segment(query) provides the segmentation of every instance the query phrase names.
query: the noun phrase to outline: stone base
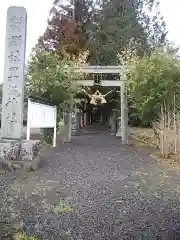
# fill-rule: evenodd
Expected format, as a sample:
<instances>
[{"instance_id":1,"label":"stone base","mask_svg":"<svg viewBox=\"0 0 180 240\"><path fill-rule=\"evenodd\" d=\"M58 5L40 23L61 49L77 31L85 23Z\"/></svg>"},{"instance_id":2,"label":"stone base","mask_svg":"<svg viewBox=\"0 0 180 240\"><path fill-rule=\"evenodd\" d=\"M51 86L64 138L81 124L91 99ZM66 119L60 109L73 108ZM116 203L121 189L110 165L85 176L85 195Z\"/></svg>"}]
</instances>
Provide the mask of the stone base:
<instances>
[{"instance_id":1,"label":"stone base","mask_svg":"<svg viewBox=\"0 0 180 240\"><path fill-rule=\"evenodd\" d=\"M116 135L116 131L111 129L110 130L110 135Z\"/></svg>"},{"instance_id":2,"label":"stone base","mask_svg":"<svg viewBox=\"0 0 180 240\"><path fill-rule=\"evenodd\" d=\"M13 171L13 170L22 168L26 170L34 170L34 171L39 167L40 161L39 153L40 149L40 141L34 140L30 140L28 141L24 140L20 141L16 140L0 140L0 166L1 170L2 168L9 171Z\"/></svg>"},{"instance_id":3,"label":"stone base","mask_svg":"<svg viewBox=\"0 0 180 240\"><path fill-rule=\"evenodd\" d=\"M122 133L120 129L118 129L116 133L116 137L122 137ZM129 129L127 130L128 138L130 135Z\"/></svg>"},{"instance_id":4,"label":"stone base","mask_svg":"<svg viewBox=\"0 0 180 240\"><path fill-rule=\"evenodd\" d=\"M116 137L121 137L121 130L118 130L116 133Z\"/></svg>"},{"instance_id":5,"label":"stone base","mask_svg":"<svg viewBox=\"0 0 180 240\"><path fill-rule=\"evenodd\" d=\"M69 127L70 126L66 125L64 126L63 126L60 128L58 133L57 134L57 142L63 143L67 143L71 142L71 134L68 133L70 133L69 128Z\"/></svg>"},{"instance_id":6,"label":"stone base","mask_svg":"<svg viewBox=\"0 0 180 240\"><path fill-rule=\"evenodd\" d=\"M76 135L76 129L72 128L74 129L71 129L71 135L74 136Z\"/></svg>"}]
</instances>

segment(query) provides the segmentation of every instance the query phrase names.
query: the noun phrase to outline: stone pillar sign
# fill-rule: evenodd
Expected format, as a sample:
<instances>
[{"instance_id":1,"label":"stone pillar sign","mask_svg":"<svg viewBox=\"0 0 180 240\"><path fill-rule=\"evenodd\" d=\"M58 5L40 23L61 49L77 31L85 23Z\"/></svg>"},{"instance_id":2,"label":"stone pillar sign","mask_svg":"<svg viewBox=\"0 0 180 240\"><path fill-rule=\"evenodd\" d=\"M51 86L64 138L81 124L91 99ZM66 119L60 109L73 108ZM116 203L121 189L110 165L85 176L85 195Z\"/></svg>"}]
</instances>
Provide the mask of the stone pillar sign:
<instances>
[{"instance_id":1,"label":"stone pillar sign","mask_svg":"<svg viewBox=\"0 0 180 240\"><path fill-rule=\"evenodd\" d=\"M24 72L25 56L26 34L27 17L26 10L22 7L15 7L13 6L8 8L7 15L6 33L4 69L4 74L2 104L1 134L0 147L0 169L5 168L11 170L11 171L22 167L28 170L36 170L39 165L40 161L39 151L40 149L39 141L34 140L28 141L20 139L22 135L23 117L24 93Z\"/></svg>"},{"instance_id":2,"label":"stone pillar sign","mask_svg":"<svg viewBox=\"0 0 180 240\"><path fill-rule=\"evenodd\" d=\"M7 15L6 32L5 49L4 76L3 87L2 108L1 131L1 135L2 139L21 139L22 132L23 118L24 91L24 73L25 55L26 37L27 15L25 8L21 7L16 7L12 6L8 8Z\"/></svg>"}]
</instances>

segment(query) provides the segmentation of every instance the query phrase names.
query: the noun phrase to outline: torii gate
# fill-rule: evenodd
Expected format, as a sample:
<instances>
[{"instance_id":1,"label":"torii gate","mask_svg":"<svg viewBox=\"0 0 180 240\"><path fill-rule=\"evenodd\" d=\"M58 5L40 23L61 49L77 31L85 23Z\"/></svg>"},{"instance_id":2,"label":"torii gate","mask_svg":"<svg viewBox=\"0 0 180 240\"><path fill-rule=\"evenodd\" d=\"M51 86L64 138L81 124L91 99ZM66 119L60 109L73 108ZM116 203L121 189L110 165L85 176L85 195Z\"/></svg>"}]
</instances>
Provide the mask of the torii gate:
<instances>
[{"instance_id":1,"label":"torii gate","mask_svg":"<svg viewBox=\"0 0 180 240\"><path fill-rule=\"evenodd\" d=\"M128 144L128 114L127 101L125 88L125 84L126 78L124 74L123 73L123 68L120 66L83 66L75 68L76 71L80 71L80 72L88 74L91 73L99 73L101 74L106 73L119 74L120 78L119 80L101 80L101 86L116 87L120 87L121 97L121 129L122 144ZM77 85L84 86L93 86L94 84L94 80L77 80L76 83Z\"/></svg>"}]
</instances>

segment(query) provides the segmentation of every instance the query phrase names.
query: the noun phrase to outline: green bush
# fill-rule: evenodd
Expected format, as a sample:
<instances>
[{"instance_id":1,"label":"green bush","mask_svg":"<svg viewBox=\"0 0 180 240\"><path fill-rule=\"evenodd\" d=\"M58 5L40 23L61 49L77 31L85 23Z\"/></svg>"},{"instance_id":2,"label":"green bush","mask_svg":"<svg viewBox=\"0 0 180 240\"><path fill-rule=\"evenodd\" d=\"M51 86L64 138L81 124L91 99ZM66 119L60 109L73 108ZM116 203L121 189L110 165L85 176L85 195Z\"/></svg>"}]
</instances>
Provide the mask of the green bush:
<instances>
[{"instance_id":1,"label":"green bush","mask_svg":"<svg viewBox=\"0 0 180 240\"><path fill-rule=\"evenodd\" d=\"M78 63L83 61L81 59L77 59L77 61L73 61L66 58L64 59L60 56L54 53L47 52L37 47L31 57L28 68L29 91L32 95L41 97L45 99L58 107L57 122L58 122L62 114L62 106L65 101L72 101L74 96L78 91L78 89L74 81L78 79L83 79L82 73L75 71L75 67ZM52 144L53 129L43 129L43 133L42 140L48 143L48 144Z\"/></svg>"},{"instance_id":2,"label":"green bush","mask_svg":"<svg viewBox=\"0 0 180 240\"><path fill-rule=\"evenodd\" d=\"M129 104L133 110L134 115L139 121L142 125L147 126L151 125L153 121L157 119L157 117L160 112L161 106L164 105L171 109L174 96L174 94L178 97L180 93L180 62L174 53L170 53L159 51L160 52L155 52L150 55L137 60L131 67L128 72L128 90Z\"/></svg>"}]
</instances>

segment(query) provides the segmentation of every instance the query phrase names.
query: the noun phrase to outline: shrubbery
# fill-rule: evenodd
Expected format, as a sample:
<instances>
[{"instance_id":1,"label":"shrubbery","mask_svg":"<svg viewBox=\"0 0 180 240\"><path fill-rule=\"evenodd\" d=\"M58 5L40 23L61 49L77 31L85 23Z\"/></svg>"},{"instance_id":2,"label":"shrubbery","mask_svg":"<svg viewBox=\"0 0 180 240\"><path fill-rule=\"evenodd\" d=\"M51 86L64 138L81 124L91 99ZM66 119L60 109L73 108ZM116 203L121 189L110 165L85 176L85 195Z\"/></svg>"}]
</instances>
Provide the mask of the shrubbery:
<instances>
[{"instance_id":1,"label":"shrubbery","mask_svg":"<svg viewBox=\"0 0 180 240\"><path fill-rule=\"evenodd\" d=\"M142 126L151 126L152 122L156 120L159 113L163 104L166 108L170 109L172 108L174 95L178 98L180 91L180 62L178 58L175 53L171 52L163 51L155 51L149 56L145 56L142 58L137 59L131 64L129 69L127 73L128 81L128 95L129 105L131 110L133 114L132 119Z\"/></svg>"},{"instance_id":2,"label":"shrubbery","mask_svg":"<svg viewBox=\"0 0 180 240\"><path fill-rule=\"evenodd\" d=\"M74 81L78 79L83 79L82 73L74 70L79 64L83 64L86 57L82 54L79 55L79 58L74 61L56 54L57 53L51 53L37 48L34 53L31 57L28 68L28 72L29 92L34 95L42 97L58 107L58 113L57 120L59 121L61 117L62 111L62 105L65 101L72 102L74 95L79 91ZM52 143L53 129L43 129L43 139L48 143Z\"/></svg>"}]
</instances>

